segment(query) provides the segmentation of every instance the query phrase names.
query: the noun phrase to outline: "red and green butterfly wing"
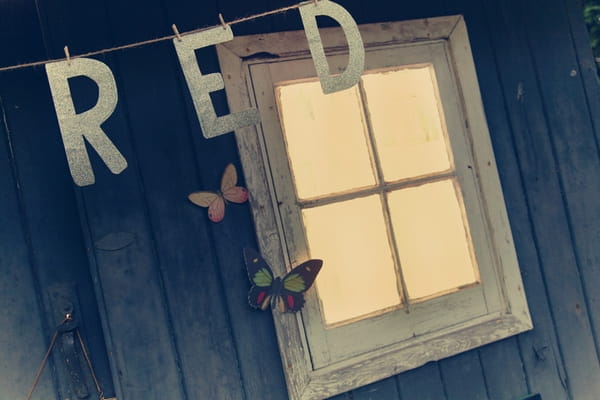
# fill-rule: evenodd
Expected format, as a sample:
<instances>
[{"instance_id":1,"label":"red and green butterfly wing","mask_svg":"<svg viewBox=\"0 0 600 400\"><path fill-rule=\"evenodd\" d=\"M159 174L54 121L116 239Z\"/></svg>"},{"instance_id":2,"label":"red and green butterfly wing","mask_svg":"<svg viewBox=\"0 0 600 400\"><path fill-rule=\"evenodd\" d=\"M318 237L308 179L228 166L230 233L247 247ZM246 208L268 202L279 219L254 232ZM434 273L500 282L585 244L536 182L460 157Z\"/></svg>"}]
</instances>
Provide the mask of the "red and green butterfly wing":
<instances>
[{"instance_id":1,"label":"red and green butterfly wing","mask_svg":"<svg viewBox=\"0 0 600 400\"><path fill-rule=\"evenodd\" d=\"M322 267L323 261L318 259L311 259L294 268L287 274L283 277L281 288L277 296L279 297L278 304L281 311L295 312L300 310L303 306L305 302L303 293L308 290L315 280L317 275Z\"/></svg>"},{"instance_id":2,"label":"red and green butterfly wing","mask_svg":"<svg viewBox=\"0 0 600 400\"><path fill-rule=\"evenodd\" d=\"M267 263L258 252L249 248L244 248L244 259L249 279L252 285L248 295L248 299L250 306L264 310L268 307L272 296L272 286L274 279L273 272Z\"/></svg>"},{"instance_id":3,"label":"red and green butterfly wing","mask_svg":"<svg viewBox=\"0 0 600 400\"><path fill-rule=\"evenodd\" d=\"M313 259L309 260L294 268L280 280L274 277L272 270L262 256L256 251L249 248L244 248L244 259L246 266L249 279L252 285L248 295L249 303L252 307L264 310L272 303L273 307L277 307L281 312L295 312L300 310L303 306L305 302L303 293L307 291L314 282L323 264L323 260Z\"/></svg>"}]
</instances>

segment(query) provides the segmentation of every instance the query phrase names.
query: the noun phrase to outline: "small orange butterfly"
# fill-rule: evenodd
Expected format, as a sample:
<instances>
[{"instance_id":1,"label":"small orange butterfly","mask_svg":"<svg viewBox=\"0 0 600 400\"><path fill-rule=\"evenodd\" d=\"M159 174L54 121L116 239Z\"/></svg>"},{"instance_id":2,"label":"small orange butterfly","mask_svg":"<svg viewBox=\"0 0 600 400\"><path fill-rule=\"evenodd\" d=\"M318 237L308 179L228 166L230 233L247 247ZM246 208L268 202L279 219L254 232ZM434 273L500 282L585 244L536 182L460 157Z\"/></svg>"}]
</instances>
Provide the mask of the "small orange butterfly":
<instances>
[{"instance_id":1,"label":"small orange butterfly","mask_svg":"<svg viewBox=\"0 0 600 400\"><path fill-rule=\"evenodd\" d=\"M204 191L192 192L188 197L191 202L202 207L208 207L208 215L210 220L214 222L219 222L223 220L225 212L225 202L244 203L248 198L248 192L246 188L240 186L236 186L237 182L237 172L234 164L228 164L225 169L221 181L220 192Z\"/></svg>"}]
</instances>

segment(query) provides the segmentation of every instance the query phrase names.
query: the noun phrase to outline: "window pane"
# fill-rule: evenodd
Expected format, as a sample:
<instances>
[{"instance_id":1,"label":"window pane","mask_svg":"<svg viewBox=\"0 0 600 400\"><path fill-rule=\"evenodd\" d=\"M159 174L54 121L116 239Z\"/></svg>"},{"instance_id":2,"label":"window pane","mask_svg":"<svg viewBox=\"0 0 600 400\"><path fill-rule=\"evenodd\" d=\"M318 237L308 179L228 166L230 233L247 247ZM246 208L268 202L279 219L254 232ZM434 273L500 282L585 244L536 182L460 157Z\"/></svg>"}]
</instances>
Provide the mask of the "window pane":
<instances>
[{"instance_id":1,"label":"window pane","mask_svg":"<svg viewBox=\"0 0 600 400\"><path fill-rule=\"evenodd\" d=\"M360 187L372 186L376 183L371 165L358 91L356 87L327 95L323 94L319 81L281 85L276 88L280 117L298 197L302 199L338 192Z\"/></svg>"},{"instance_id":2,"label":"window pane","mask_svg":"<svg viewBox=\"0 0 600 400\"><path fill-rule=\"evenodd\" d=\"M366 101L378 153L381 161L384 178L387 182L448 170L452 167L444 132L442 112L438 99L433 66L421 66L396 70L365 74L363 78Z\"/></svg>"},{"instance_id":3,"label":"window pane","mask_svg":"<svg viewBox=\"0 0 600 400\"><path fill-rule=\"evenodd\" d=\"M453 291L462 286L472 284L478 281L478 273L471 250L471 240L463 216L457 193L451 180L437 182L390 192L388 198L393 227L398 248L401 266L408 292L409 299L413 300Z\"/></svg>"},{"instance_id":4,"label":"window pane","mask_svg":"<svg viewBox=\"0 0 600 400\"><path fill-rule=\"evenodd\" d=\"M375 195L303 210L303 215L311 256L324 259L324 265L316 282L326 324L332 324L351 319L399 305L401 300L397 289L397 278L384 222L380 197Z\"/></svg>"}]
</instances>

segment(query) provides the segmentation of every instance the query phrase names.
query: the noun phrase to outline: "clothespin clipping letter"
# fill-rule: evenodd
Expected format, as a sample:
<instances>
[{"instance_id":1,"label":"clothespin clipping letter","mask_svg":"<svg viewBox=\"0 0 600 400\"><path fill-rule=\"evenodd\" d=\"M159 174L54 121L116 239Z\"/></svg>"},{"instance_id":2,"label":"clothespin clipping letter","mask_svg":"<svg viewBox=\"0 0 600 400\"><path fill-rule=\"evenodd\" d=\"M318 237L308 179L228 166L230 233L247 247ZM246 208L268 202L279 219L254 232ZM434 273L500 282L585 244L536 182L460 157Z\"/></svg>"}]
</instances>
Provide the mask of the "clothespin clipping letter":
<instances>
[{"instance_id":1,"label":"clothespin clipping letter","mask_svg":"<svg viewBox=\"0 0 600 400\"><path fill-rule=\"evenodd\" d=\"M224 82L221 73L212 73L203 76L198 64L195 51L201 48L232 40L233 34L230 26L226 24L203 31L183 36L181 40L174 39L173 43L190 92L203 134L206 138L210 138L227 133L239 128L256 124L260 122L258 109L252 108L228 115L217 117L210 95L211 92L224 89Z\"/></svg>"}]
</instances>

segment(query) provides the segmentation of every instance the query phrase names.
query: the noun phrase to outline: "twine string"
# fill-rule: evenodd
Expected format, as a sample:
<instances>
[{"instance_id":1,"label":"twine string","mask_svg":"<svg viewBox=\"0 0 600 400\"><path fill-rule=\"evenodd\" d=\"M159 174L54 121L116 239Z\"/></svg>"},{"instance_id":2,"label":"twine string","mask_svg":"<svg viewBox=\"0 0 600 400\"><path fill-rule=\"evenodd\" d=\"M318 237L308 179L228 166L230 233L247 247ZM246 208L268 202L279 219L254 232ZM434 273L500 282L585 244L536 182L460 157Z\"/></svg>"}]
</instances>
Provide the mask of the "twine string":
<instances>
[{"instance_id":1,"label":"twine string","mask_svg":"<svg viewBox=\"0 0 600 400\"><path fill-rule=\"evenodd\" d=\"M71 314L66 314L65 318L62 320L55 330L50 342L48 349L35 376L33 383L26 397L26 400L30 400L38 384L49 357L55 345L59 332L59 327L71 319Z\"/></svg>"},{"instance_id":2,"label":"twine string","mask_svg":"<svg viewBox=\"0 0 600 400\"><path fill-rule=\"evenodd\" d=\"M58 331L55 331L53 335L48 349L35 376L33 383L26 397L26 400L30 400L38 384L49 357L55 344L58 335Z\"/></svg>"},{"instance_id":3,"label":"twine string","mask_svg":"<svg viewBox=\"0 0 600 400\"><path fill-rule=\"evenodd\" d=\"M51 59L3 67L0 68L0 72L20 69L43 65L50 63L87 57L143 46L177 38L211 29L219 25L200 28L185 32L160 37L113 47L89 52L77 55L71 55L66 58ZM276 14L284 13L291 10L299 8L304 5L314 3L314 0L308 0L292 5L236 19L225 23L229 26L268 16Z\"/></svg>"},{"instance_id":4,"label":"twine string","mask_svg":"<svg viewBox=\"0 0 600 400\"><path fill-rule=\"evenodd\" d=\"M52 351L56 344L59 333L59 328L64 324L72 319L72 315L67 313L65 317L62 321L56 328L52 337L47 351L36 374L32 385L25 399L30 400L37 386ZM104 393L93 367L89 353L79 330L76 326L74 330L75 331L85 359L98 394L100 400L105 400Z\"/></svg>"},{"instance_id":5,"label":"twine string","mask_svg":"<svg viewBox=\"0 0 600 400\"><path fill-rule=\"evenodd\" d=\"M76 332L83 354L89 369L97 391L99 395L99 400L104 400L104 393L102 389L98 379L93 368L89 354L87 348L84 343L83 339L78 328Z\"/></svg>"}]
</instances>

